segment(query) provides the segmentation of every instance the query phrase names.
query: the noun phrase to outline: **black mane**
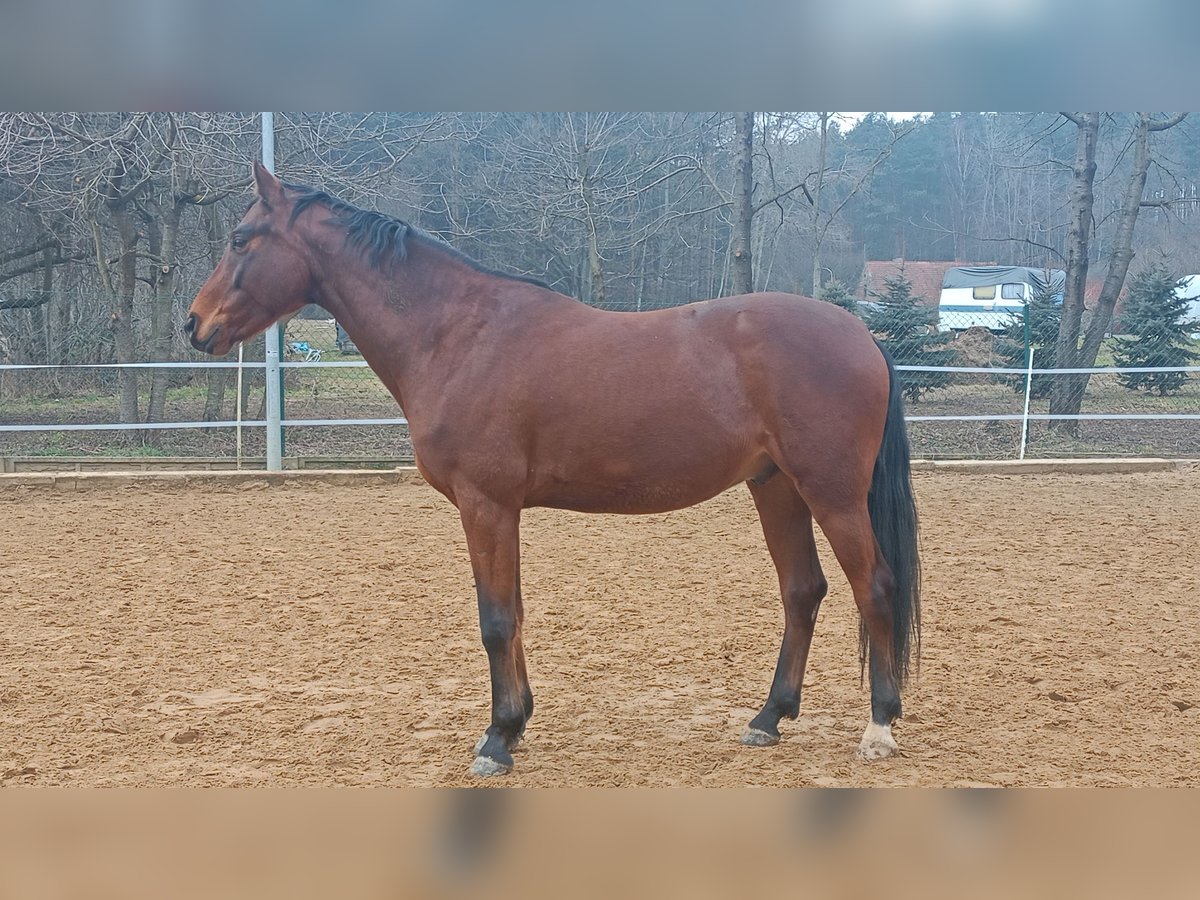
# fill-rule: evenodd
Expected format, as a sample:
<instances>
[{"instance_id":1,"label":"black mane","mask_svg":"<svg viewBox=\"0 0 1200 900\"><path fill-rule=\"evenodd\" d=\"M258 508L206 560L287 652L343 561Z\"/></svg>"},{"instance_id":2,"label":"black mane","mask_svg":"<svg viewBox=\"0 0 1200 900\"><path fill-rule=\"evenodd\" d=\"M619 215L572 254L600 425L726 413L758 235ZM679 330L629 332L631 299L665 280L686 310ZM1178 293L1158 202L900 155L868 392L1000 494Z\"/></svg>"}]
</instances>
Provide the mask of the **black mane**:
<instances>
[{"instance_id":1,"label":"black mane","mask_svg":"<svg viewBox=\"0 0 1200 900\"><path fill-rule=\"evenodd\" d=\"M319 204L329 209L336 224L347 229L346 243L350 247L365 255L370 265L378 269L390 264L403 262L407 255L407 241L414 239L424 241L480 272L523 282L550 289L549 285L536 278L499 271L486 266L431 234L404 221L379 212L359 208L324 191L306 186L285 183L284 187L294 196L294 206L289 219L289 227L310 205Z\"/></svg>"}]
</instances>

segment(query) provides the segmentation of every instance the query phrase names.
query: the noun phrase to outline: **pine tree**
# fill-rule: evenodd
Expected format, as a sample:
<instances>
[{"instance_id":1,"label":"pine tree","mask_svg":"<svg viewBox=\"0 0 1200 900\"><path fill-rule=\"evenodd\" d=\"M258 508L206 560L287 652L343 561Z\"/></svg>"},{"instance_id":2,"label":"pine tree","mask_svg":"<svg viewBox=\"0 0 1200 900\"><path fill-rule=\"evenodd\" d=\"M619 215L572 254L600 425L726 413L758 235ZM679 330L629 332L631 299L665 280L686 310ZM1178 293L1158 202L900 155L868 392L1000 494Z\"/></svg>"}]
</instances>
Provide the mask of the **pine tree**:
<instances>
[{"instance_id":1,"label":"pine tree","mask_svg":"<svg viewBox=\"0 0 1200 900\"><path fill-rule=\"evenodd\" d=\"M1053 366L1053 357L1060 326L1062 310L1057 291L1048 286L1037 292L1027 304L1025 314L1029 316L1030 332L1030 344L1034 350L1034 368L1049 368ZM1005 362L1005 367L1024 369L1028 364L1025 342L1025 323L1023 315L1014 315L996 342L996 351ZM1054 375L1033 375L1030 391L1033 399L1044 399L1051 393ZM1025 389L1025 375L1004 377L1003 381L1007 383L1019 394L1023 394Z\"/></svg>"},{"instance_id":2,"label":"pine tree","mask_svg":"<svg viewBox=\"0 0 1200 900\"><path fill-rule=\"evenodd\" d=\"M822 287L821 299L841 307L857 315L859 314L859 304L857 299L851 295L846 285L837 279L832 279Z\"/></svg>"},{"instance_id":3,"label":"pine tree","mask_svg":"<svg viewBox=\"0 0 1200 900\"><path fill-rule=\"evenodd\" d=\"M1131 281L1123 322L1127 337L1121 338L1113 356L1118 367L1175 367L1192 365L1199 357L1188 334L1198 326L1186 320L1188 301L1181 296L1184 281L1174 278L1163 265L1155 265L1137 274ZM1165 396L1178 391L1189 377L1186 372L1135 372L1118 375L1119 382L1127 388Z\"/></svg>"},{"instance_id":4,"label":"pine tree","mask_svg":"<svg viewBox=\"0 0 1200 900\"><path fill-rule=\"evenodd\" d=\"M954 350L945 346L952 338L952 334L936 332L938 309L922 305L912 294L912 283L901 274L886 278L884 293L871 292L881 302L866 313L866 323L888 350L896 365L933 366L950 366L956 354ZM930 390L950 385L951 375L945 372L898 372L904 394L913 403Z\"/></svg>"}]
</instances>

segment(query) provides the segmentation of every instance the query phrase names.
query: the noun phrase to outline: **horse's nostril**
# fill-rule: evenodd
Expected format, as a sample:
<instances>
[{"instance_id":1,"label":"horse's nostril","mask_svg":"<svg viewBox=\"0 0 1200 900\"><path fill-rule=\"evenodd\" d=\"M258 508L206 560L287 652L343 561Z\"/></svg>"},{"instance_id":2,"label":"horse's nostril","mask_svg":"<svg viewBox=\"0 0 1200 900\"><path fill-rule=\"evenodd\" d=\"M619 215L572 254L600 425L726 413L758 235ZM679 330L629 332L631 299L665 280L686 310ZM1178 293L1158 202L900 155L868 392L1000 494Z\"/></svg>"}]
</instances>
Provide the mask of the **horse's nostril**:
<instances>
[{"instance_id":1,"label":"horse's nostril","mask_svg":"<svg viewBox=\"0 0 1200 900\"><path fill-rule=\"evenodd\" d=\"M183 327L185 334L190 335L194 332L196 325L196 318L195 314L189 314L184 323Z\"/></svg>"}]
</instances>

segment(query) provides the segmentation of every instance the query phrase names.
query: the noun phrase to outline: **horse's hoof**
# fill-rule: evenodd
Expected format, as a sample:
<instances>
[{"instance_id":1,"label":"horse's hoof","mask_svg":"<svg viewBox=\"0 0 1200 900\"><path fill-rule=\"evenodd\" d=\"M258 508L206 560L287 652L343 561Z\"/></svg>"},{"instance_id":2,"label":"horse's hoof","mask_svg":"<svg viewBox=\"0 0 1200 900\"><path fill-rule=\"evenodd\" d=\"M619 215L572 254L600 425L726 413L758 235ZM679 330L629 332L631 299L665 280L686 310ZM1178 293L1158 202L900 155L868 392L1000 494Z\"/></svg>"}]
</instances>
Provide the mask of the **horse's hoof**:
<instances>
[{"instance_id":1,"label":"horse's hoof","mask_svg":"<svg viewBox=\"0 0 1200 900\"><path fill-rule=\"evenodd\" d=\"M750 727L741 736L740 741L743 745L760 747L769 746L776 744L780 741L780 735L766 732L756 728Z\"/></svg>"},{"instance_id":2,"label":"horse's hoof","mask_svg":"<svg viewBox=\"0 0 1200 900\"><path fill-rule=\"evenodd\" d=\"M477 756L471 767L471 774L478 777L492 777L506 774L511 771L512 765L499 762L487 756Z\"/></svg>"},{"instance_id":3,"label":"horse's hoof","mask_svg":"<svg viewBox=\"0 0 1200 900\"><path fill-rule=\"evenodd\" d=\"M890 725L878 725L872 721L867 727L857 751L859 758L870 761L891 757L899 754L898 747L892 735Z\"/></svg>"}]
</instances>

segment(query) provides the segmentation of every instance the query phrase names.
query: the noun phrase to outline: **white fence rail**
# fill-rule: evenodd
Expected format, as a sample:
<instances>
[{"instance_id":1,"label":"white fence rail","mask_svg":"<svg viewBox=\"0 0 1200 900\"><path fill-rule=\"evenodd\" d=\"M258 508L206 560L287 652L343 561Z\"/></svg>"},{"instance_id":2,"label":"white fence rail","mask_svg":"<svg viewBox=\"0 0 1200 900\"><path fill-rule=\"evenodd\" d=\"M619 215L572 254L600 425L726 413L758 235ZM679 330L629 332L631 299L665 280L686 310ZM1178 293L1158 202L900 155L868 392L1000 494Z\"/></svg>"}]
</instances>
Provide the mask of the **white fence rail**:
<instances>
[{"instance_id":1,"label":"white fence rail","mask_svg":"<svg viewBox=\"0 0 1200 900\"><path fill-rule=\"evenodd\" d=\"M1020 456L1024 455L1029 423L1066 420L1089 421L1183 421L1200 420L1200 405L1195 411L1117 412L1092 412L1070 415L1030 412L1027 405L1022 413L997 412L950 415L923 415L910 411L906 418L909 422L1021 422ZM240 420L48 424L0 423L0 433L20 432L123 431L240 428L267 428L271 423L267 419ZM1200 374L1200 366L1127 368L1106 367L1050 369L1044 368L940 367L896 365L898 372L929 372L956 375L1017 376L1024 378L1027 390L1034 376L1117 375L1139 373L1177 373ZM0 364L0 372L69 371L139 369L179 369L202 370L227 369L264 370L269 366L265 362L184 361L174 362L110 363L60 365L40 364ZM408 421L403 415L394 417L283 418L279 427L327 426L387 426L406 425ZM346 361L284 361L279 364L281 369L368 369L365 360Z\"/></svg>"},{"instance_id":2,"label":"white fence rail","mask_svg":"<svg viewBox=\"0 0 1200 900\"><path fill-rule=\"evenodd\" d=\"M85 424L0 424L0 432L75 431L104 431L190 429L249 427L260 428L269 426L268 420L241 420L226 421L156 422ZM234 362L209 361L205 362L168 362L84 364L51 365L47 364L0 364L0 371L99 370L146 369L238 369L265 370L269 366L263 361ZM409 421L403 417L387 418L283 419L280 426L406 425ZM319 368L370 368L364 360L322 362L288 361L279 363L280 369Z\"/></svg>"}]
</instances>

